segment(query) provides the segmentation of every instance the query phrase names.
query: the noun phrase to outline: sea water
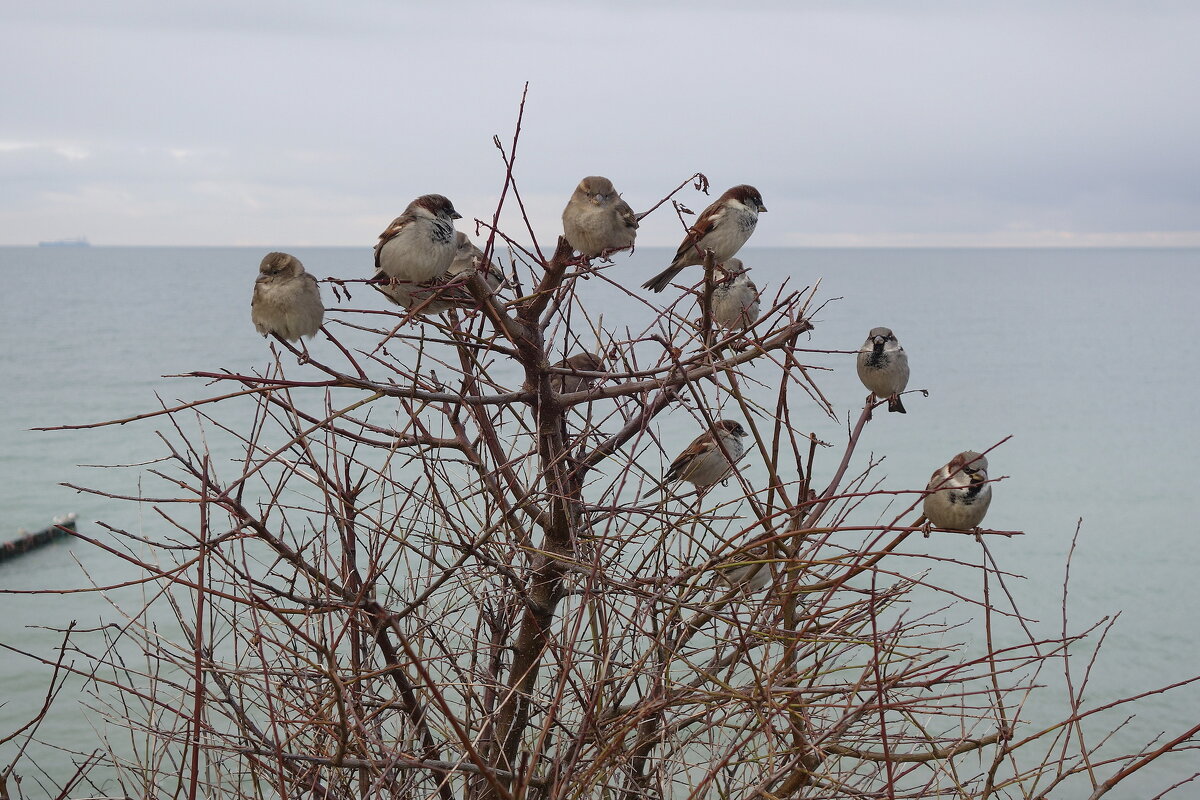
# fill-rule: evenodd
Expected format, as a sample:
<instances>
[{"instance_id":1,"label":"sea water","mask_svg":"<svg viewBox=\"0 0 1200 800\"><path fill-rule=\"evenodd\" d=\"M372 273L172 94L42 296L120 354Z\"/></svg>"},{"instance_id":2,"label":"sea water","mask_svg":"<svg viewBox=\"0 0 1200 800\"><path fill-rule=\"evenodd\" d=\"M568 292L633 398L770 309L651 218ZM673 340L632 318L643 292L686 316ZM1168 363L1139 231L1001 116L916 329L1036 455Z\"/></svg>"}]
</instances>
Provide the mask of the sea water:
<instances>
[{"instance_id":1,"label":"sea water","mask_svg":"<svg viewBox=\"0 0 1200 800\"><path fill-rule=\"evenodd\" d=\"M1190 457L1200 451L1194 310L1200 291L1200 249L754 249L741 254L768 301L782 285L797 291L817 284L815 329L800 342L815 351L855 351L875 325L892 327L911 358L910 389L928 389L928 396L906 395L907 415L876 413L855 460L887 456L877 471L886 488L921 489L932 471L960 450L988 448L1012 436L988 456L997 485L986 526L1026 534L988 542L1003 567L1024 577L1009 582L1019 604L1052 637L1061 627L1065 563L1078 528L1067 603L1071 631L1119 612L1093 673L1085 702L1095 705L1200 674L1197 616L1200 582L1194 579L1200 523L1192 506L1200 487ZM81 533L105 541L99 522L150 535L161 522L146 504L118 502L62 486L72 483L134 497L162 492L141 467L116 471L81 465L144 464L164 454L154 432L167 424L161 419L86 430L39 432L30 429L125 418L231 388L166 376L197 370L263 370L271 363L268 347L249 322L249 298L262 248L0 248L3 403L0 409L0 539L46 526L54 515L76 511ZM129 622L93 594L0 595L0 644L49 659L71 620L86 628ZM132 580L137 571L96 547L68 540L0 565L0 590L74 589ZM837 421L812 405L792 412L838 453L865 394L848 353L812 352L804 360L834 407ZM51 670L10 650L0 650L0 737L35 715ZM1133 749L1163 732L1167 740L1200 721L1200 689L1147 697L1116 741ZM96 719L70 697L60 697L39 732L39 738L77 751L97 747ZM648 309L600 279L580 284L582 302L604 312L605 327L645 326ZM1108 797L1147 797L1200 770L1195 750L1161 759ZM366 248L296 248L294 252L316 276L366 277L372 265ZM617 259L604 275L633 289L666 262L669 252L647 248ZM690 415L670 412L656 420L668 445L681 447L698 432ZM68 758L41 747L36 761L60 781L72 771ZM360 285L353 306L383 308L383 301ZM1044 698L1046 718L1067 714L1060 698ZM964 542L945 546L954 557L978 558ZM749 480L763 476L749 460L741 465ZM12 757L11 745L0 749L0 768Z\"/></svg>"}]
</instances>

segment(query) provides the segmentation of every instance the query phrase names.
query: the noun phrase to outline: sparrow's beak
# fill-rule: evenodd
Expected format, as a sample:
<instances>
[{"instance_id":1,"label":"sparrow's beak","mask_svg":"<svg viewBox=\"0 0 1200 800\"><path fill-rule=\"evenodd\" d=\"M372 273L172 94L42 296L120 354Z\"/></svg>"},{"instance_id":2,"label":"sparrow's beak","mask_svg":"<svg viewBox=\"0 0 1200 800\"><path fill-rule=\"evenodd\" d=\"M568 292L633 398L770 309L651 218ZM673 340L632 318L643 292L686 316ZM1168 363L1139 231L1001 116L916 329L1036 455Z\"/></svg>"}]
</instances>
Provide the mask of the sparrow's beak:
<instances>
[{"instance_id":1,"label":"sparrow's beak","mask_svg":"<svg viewBox=\"0 0 1200 800\"><path fill-rule=\"evenodd\" d=\"M886 338L882 336L876 336L871 338L875 345L882 345L886 343Z\"/></svg>"},{"instance_id":2,"label":"sparrow's beak","mask_svg":"<svg viewBox=\"0 0 1200 800\"><path fill-rule=\"evenodd\" d=\"M759 204L758 209L759 213L767 212L768 209L764 206Z\"/></svg>"},{"instance_id":3,"label":"sparrow's beak","mask_svg":"<svg viewBox=\"0 0 1200 800\"><path fill-rule=\"evenodd\" d=\"M456 211L452 211L452 219L461 219L463 216Z\"/></svg>"}]
</instances>

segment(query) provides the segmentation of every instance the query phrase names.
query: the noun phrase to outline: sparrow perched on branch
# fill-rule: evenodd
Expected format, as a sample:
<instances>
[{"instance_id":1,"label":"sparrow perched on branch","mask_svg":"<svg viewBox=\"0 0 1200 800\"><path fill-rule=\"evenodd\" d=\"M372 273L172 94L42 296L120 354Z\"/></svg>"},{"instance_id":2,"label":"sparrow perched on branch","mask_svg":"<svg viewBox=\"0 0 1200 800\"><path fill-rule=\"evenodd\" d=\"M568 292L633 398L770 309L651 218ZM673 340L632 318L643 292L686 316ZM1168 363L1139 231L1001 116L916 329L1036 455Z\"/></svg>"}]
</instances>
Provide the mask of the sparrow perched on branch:
<instances>
[{"instance_id":1,"label":"sparrow perched on branch","mask_svg":"<svg viewBox=\"0 0 1200 800\"><path fill-rule=\"evenodd\" d=\"M605 257L612 252L633 246L639 222L631 207L622 199L609 179L602 176L589 176L581 180L564 209L562 216L564 235L572 247L588 259L598 256Z\"/></svg>"},{"instance_id":2,"label":"sparrow perched on branch","mask_svg":"<svg viewBox=\"0 0 1200 800\"><path fill-rule=\"evenodd\" d=\"M374 284L376 288L393 302L407 309L418 308L421 314L437 314L454 307L469 307L474 305L475 301L467 287L454 279L471 271L478 271L483 261L483 252L471 242L464 232L455 231L456 250L450 265L442 276L420 284L383 282ZM497 291L504 282L503 274L490 260L481 277L492 292ZM387 276L379 271L375 276L376 280L387 281Z\"/></svg>"},{"instance_id":3,"label":"sparrow perched on branch","mask_svg":"<svg viewBox=\"0 0 1200 800\"><path fill-rule=\"evenodd\" d=\"M550 379L551 387L556 393L563 394L578 392L590 388L601 378L585 375L569 374L551 374ZM552 365L557 368L587 372L598 372L604 370L604 362L601 356L588 352L581 352Z\"/></svg>"},{"instance_id":4,"label":"sparrow perched on branch","mask_svg":"<svg viewBox=\"0 0 1200 800\"><path fill-rule=\"evenodd\" d=\"M381 234L375 248L376 277L415 284L421 284L440 277L446 272L455 257L456 245L453 221L462 217L447 198L437 194L429 194L416 198Z\"/></svg>"},{"instance_id":5,"label":"sparrow perched on branch","mask_svg":"<svg viewBox=\"0 0 1200 800\"><path fill-rule=\"evenodd\" d=\"M716 569L717 576L732 588L745 587L747 591L756 591L764 588L772 581L772 569L770 561L774 560L767 544L763 543L742 549L719 564Z\"/></svg>"},{"instance_id":6,"label":"sparrow perched on branch","mask_svg":"<svg viewBox=\"0 0 1200 800\"><path fill-rule=\"evenodd\" d=\"M728 330L746 328L754 324L760 315L758 288L748 276L749 269L744 267L740 259L730 258L724 263L724 270L729 274L728 278L715 286L712 295L711 313L713 321L719 326Z\"/></svg>"},{"instance_id":7,"label":"sparrow perched on branch","mask_svg":"<svg viewBox=\"0 0 1200 800\"><path fill-rule=\"evenodd\" d=\"M973 451L965 451L955 456L949 463L934 472L926 488L927 493L923 505L924 516L937 528L966 531L977 528L984 518L992 497L991 485L986 483L988 463L986 457Z\"/></svg>"},{"instance_id":8,"label":"sparrow perched on branch","mask_svg":"<svg viewBox=\"0 0 1200 800\"><path fill-rule=\"evenodd\" d=\"M689 229L670 266L643 284L643 287L660 293L680 271L688 266L702 264L704 250L712 249L716 263L721 264L733 257L746 242L756 227L759 213L767 211L758 190L748 185L738 185L728 190L702 212L699 218Z\"/></svg>"},{"instance_id":9,"label":"sparrow perched on branch","mask_svg":"<svg viewBox=\"0 0 1200 800\"><path fill-rule=\"evenodd\" d=\"M906 387L909 377L909 368L907 355L891 330L885 327L877 327L871 330L857 357L857 372L863 384L879 399L887 398L889 412L906 413L899 395Z\"/></svg>"},{"instance_id":10,"label":"sparrow perched on branch","mask_svg":"<svg viewBox=\"0 0 1200 800\"><path fill-rule=\"evenodd\" d=\"M716 420L712 428L699 436L672 462L662 480L641 496L646 497L676 481L685 481L693 484L702 492L731 475L734 463L745 453L741 439L748 435L740 423L732 420Z\"/></svg>"},{"instance_id":11,"label":"sparrow perched on branch","mask_svg":"<svg viewBox=\"0 0 1200 800\"><path fill-rule=\"evenodd\" d=\"M313 337L319 329L323 320L324 309L317 280L305 271L299 259L287 253L271 252L263 258L254 287L251 306L251 318L258 332L264 337L273 332L288 341L297 341L303 336Z\"/></svg>"}]
</instances>

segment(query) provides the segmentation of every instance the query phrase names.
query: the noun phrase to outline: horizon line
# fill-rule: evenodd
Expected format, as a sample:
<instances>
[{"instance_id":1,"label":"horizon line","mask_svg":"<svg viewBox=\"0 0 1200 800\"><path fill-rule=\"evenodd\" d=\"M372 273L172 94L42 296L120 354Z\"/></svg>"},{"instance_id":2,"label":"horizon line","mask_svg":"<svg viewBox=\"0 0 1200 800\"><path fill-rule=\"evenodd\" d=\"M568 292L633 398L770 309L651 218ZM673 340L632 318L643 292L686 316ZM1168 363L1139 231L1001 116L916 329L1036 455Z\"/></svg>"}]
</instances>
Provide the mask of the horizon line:
<instances>
[{"instance_id":1,"label":"horizon line","mask_svg":"<svg viewBox=\"0 0 1200 800\"><path fill-rule=\"evenodd\" d=\"M1200 230L1156 230L1092 232L1083 233L1050 229L1010 229L968 233L808 233L793 231L777 231L745 246L749 249L768 248L791 249L1162 249L1200 247ZM275 231L282 235L275 243L243 240L198 243L190 242L107 242L97 244L84 235L62 238L43 237L32 242L11 242L0 245L4 247L36 247L48 245L115 247L238 247L257 248L290 247L369 248L375 245L375 236L365 237L361 243L323 243L301 236L283 245L279 242L288 236L284 231ZM639 242L636 248L647 249L656 248L675 249L678 242L665 240L661 243ZM519 247L533 249L528 241L517 241ZM542 247L549 247L552 240L545 240ZM474 236L477 243L487 237Z\"/></svg>"},{"instance_id":2,"label":"horizon line","mask_svg":"<svg viewBox=\"0 0 1200 800\"><path fill-rule=\"evenodd\" d=\"M1111 250L1200 249L1200 238L1194 241L1164 242L1062 242L1022 243L1017 242L937 243L898 242L892 243L812 243L745 245L744 250L776 249L785 250L885 250L948 250L961 249L984 250L1018 249L1035 250L1061 250L1080 249ZM372 249L372 244L264 243L212 243L204 244L188 243L178 244L101 243L89 242L83 245L67 246L46 245L35 243L0 243L0 248L26 248L30 249L71 250L98 248L188 248L277 249L281 248ZM675 245L642 245L636 249L675 250Z\"/></svg>"}]
</instances>

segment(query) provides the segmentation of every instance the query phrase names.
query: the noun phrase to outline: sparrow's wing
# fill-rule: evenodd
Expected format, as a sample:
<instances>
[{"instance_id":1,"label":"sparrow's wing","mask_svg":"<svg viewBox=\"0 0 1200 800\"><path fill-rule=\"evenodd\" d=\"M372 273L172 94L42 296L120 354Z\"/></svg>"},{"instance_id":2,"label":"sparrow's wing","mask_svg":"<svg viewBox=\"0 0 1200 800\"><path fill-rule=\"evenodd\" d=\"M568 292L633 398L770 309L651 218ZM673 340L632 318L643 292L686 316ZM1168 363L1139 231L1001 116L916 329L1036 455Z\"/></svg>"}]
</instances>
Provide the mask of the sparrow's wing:
<instances>
[{"instance_id":1,"label":"sparrow's wing","mask_svg":"<svg viewBox=\"0 0 1200 800\"><path fill-rule=\"evenodd\" d=\"M269 278L269 276L260 274L256 279L251 304L252 309L256 307L259 301L260 295L260 290Z\"/></svg>"},{"instance_id":2,"label":"sparrow's wing","mask_svg":"<svg viewBox=\"0 0 1200 800\"><path fill-rule=\"evenodd\" d=\"M622 199L618 199L616 209L618 216L623 223L628 227L635 229L639 227L637 216L630 206Z\"/></svg>"},{"instance_id":3,"label":"sparrow's wing","mask_svg":"<svg viewBox=\"0 0 1200 800\"><path fill-rule=\"evenodd\" d=\"M706 209L694 225L689 229L669 266L643 284L642 287L657 292L663 291L677 273L688 265L700 263L695 257L694 247L710 232L715 228L724 212L724 206L718 201Z\"/></svg>"},{"instance_id":4,"label":"sparrow's wing","mask_svg":"<svg viewBox=\"0 0 1200 800\"><path fill-rule=\"evenodd\" d=\"M709 433L705 433L692 442L690 446L673 461L663 480L669 482L681 479L690 467L697 459L705 457L718 447Z\"/></svg>"},{"instance_id":5,"label":"sparrow's wing","mask_svg":"<svg viewBox=\"0 0 1200 800\"><path fill-rule=\"evenodd\" d=\"M690 227L686 236L677 252L672 264L674 266L689 255L696 245L702 241L704 237L714 229L719 222L725 211L725 205L719 201L706 208L697 221Z\"/></svg>"},{"instance_id":6,"label":"sparrow's wing","mask_svg":"<svg viewBox=\"0 0 1200 800\"><path fill-rule=\"evenodd\" d=\"M927 490L932 490L941 487L946 484L950 476L945 467L941 467L933 473L929 482L927 485Z\"/></svg>"},{"instance_id":7,"label":"sparrow's wing","mask_svg":"<svg viewBox=\"0 0 1200 800\"><path fill-rule=\"evenodd\" d=\"M682 454L673 461L663 479L664 484L672 482L679 479L681 473L690 462L690 455L687 453Z\"/></svg>"},{"instance_id":8,"label":"sparrow's wing","mask_svg":"<svg viewBox=\"0 0 1200 800\"><path fill-rule=\"evenodd\" d=\"M703 237L707 233L712 230L713 222L706 223L705 227L701 227L700 222L705 222L703 217L698 223L689 228L671 263L672 268L686 259L692 252L695 246Z\"/></svg>"},{"instance_id":9,"label":"sparrow's wing","mask_svg":"<svg viewBox=\"0 0 1200 800\"><path fill-rule=\"evenodd\" d=\"M410 220L410 215L404 214L394 219L384 231L380 234L379 239L374 248L374 261L377 273L382 273L382 269L380 265L380 254L383 246L400 232Z\"/></svg>"}]
</instances>

